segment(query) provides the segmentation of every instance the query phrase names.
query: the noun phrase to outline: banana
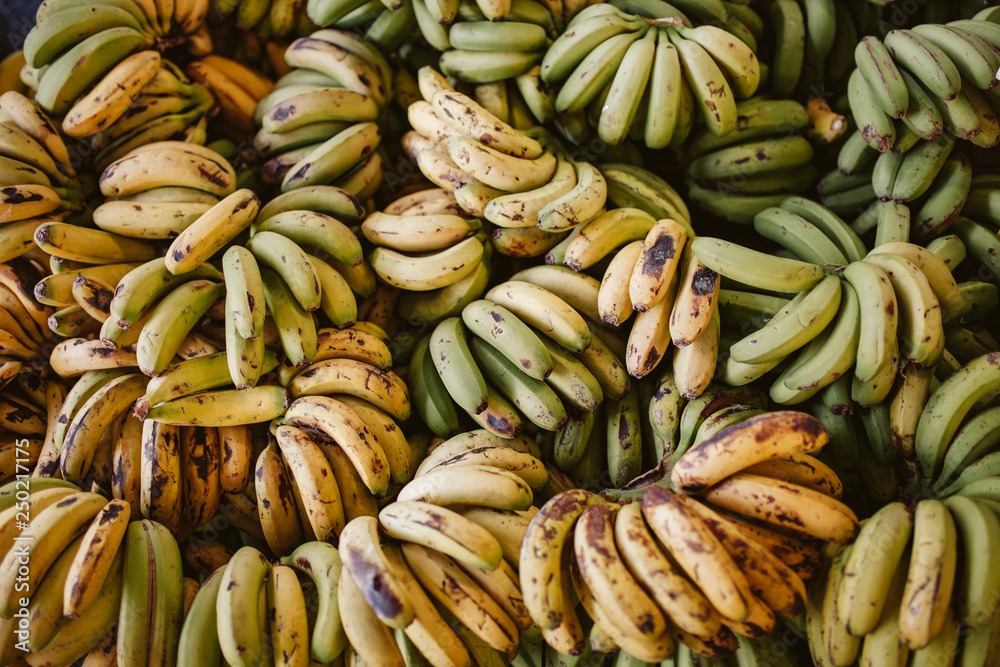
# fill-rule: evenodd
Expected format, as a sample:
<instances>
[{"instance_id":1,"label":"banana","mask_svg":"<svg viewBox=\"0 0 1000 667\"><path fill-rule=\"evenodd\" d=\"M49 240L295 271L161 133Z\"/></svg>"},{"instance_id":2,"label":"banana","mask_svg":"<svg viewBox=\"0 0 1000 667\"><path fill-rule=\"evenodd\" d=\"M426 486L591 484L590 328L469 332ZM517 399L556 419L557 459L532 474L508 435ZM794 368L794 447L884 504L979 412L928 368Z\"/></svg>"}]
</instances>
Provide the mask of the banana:
<instances>
[{"instance_id":1,"label":"banana","mask_svg":"<svg viewBox=\"0 0 1000 667\"><path fill-rule=\"evenodd\" d=\"M553 293L579 312L595 322L601 318L598 308L599 281L585 274L575 272L565 266L551 265L539 265L522 270L511 276L512 280L532 283Z\"/></svg>"},{"instance_id":2,"label":"banana","mask_svg":"<svg viewBox=\"0 0 1000 667\"><path fill-rule=\"evenodd\" d=\"M955 522L946 506L938 500L922 500L917 506L913 523L913 544L910 564L900 610L899 629L901 639L913 650L926 647L943 627L953 589L957 559L957 535Z\"/></svg>"},{"instance_id":3,"label":"banana","mask_svg":"<svg viewBox=\"0 0 1000 667\"><path fill-rule=\"evenodd\" d=\"M543 506L529 524L520 553L519 568L525 603L531 617L541 628L550 630L559 627L565 617L572 612L572 603L564 586L569 583L565 578L566 574L562 567L563 549L577 519L586 508L601 501L598 496L581 489L564 492L555 496Z\"/></svg>"},{"instance_id":4,"label":"banana","mask_svg":"<svg viewBox=\"0 0 1000 667\"><path fill-rule=\"evenodd\" d=\"M817 284L823 277L822 267L810 263L768 255L718 239L707 237L699 237L691 244L692 251L699 261L712 270L737 282L763 290L790 293L806 290Z\"/></svg>"},{"instance_id":5,"label":"banana","mask_svg":"<svg viewBox=\"0 0 1000 667\"><path fill-rule=\"evenodd\" d=\"M378 113L378 106L373 98L361 93L341 88L327 87L320 87L293 94L267 109L264 113L262 120L263 130L270 133L284 134L311 125L324 122L362 122L375 120Z\"/></svg>"},{"instance_id":6,"label":"banana","mask_svg":"<svg viewBox=\"0 0 1000 667\"><path fill-rule=\"evenodd\" d=\"M920 149L908 151L904 156L892 189L891 197L895 200L901 202L910 202L923 195L930 187L947 160L950 154L954 144L951 139L932 142L924 142Z\"/></svg>"},{"instance_id":7,"label":"banana","mask_svg":"<svg viewBox=\"0 0 1000 667\"><path fill-rule=\"evenodd\" d=\"M983 567L981 559L974 558L981 548L986 548L1000 537L1000 524L994 511L983 503L958 496L946 499L945 505L950 510L955 521L957 533L962 541L964 566L958 579L959 592L957 598L956 621L975 627L987 626L996 610L995 600L998 582L990 569Z\"/></svg>"},{"instance_id":8,"label":"banana","mask_svg":"<svg viewBox=\"0 0 1000 667\"><path fill-rule=\"evenodd\" d=\"M903 353L910 359L919 364L934 365L944 349L944 331L941 322L941 307L926 277L914 263L900 256L875 253L864 260L879 265L889 277L900 307L900 339Z\"/></svg>"},{"instance_id":9,"label":"banana","mask_svg":"<svg viewBox=\"0 0 1000 667\"><path fill-rule=\"evenodd\" d=\"M424 474L404 486L397 497L401 501L419 501L442 505L468 504L499 509L524 510L531 506L532 494L531 487L517 473L487 465L472 464L438 469Z\"/></svg>"},{"instance_id":10,"label":"banana","mask_svg":"<svg viewBox=\"0 0 1000 667\"><path fill-rule=\"evenodd\" d=\"M54 124L44 112L40 113L38 107L24 95L11 90L0 96L0 107L17 125L21 129L37 142L41 144L49 154L61 167L68 174L74 173L70 160L68 150L62 137Z\"/></svg>"},{"instance_id":11,"label":"banana","mask_svg":"<svg viewBox=\"0 0 1000 667\"><path fill-rule=\"evenodd\" d=\"M857 517L846 505L811 489L767 477L741 472L726 479L704 493L705 499L714 505L780 526L792 527L806 534L823 539L845 539L854 535L858 527Z\"/></svg>"},{"instance_id":12,"label":"banana","mask_svg":"<svg viewBox=\"0 0 1000 667\"><path fill-rule=\"evenodd\" d=\"M203 264L187 274L175 276L166 269L164 259L160 258L142 264L121 277L109 308L111 317L122 329L128 329L139 322L142 318L162 297L187 280L200 278L221 279L223 274L210 265Z\"/></svg>"},{"instance_id":13,"label":"banana","mask_svg":"<svg viewBox=\"0 0 1000 667\"><path fill-rule=\"evenodd\" d=\"M275 430L275 436L287 468L294 480L302 506L313 533L318 540L327 541L331 535L340 534L346 523L342 499L331 469L322 449L304 432L292 426L282 425Z\"/></svg>"},{"instance_id":14,"label":"banana","mask_svg":"<svg viewBox=\"0 0 1000 667\"><path fill-rule=\"evenodd\" d=\"M517 566L519 559L520 549L526 533L530 518L516 512L478 507L472 507L461 510L460 515L472 521L484 529L494 537L500 546L503 558L507 563Z\"/></svg>"},{"instance_id":15,"label":"banana","mask_svg":"<svg viewBox=\"0 0 1000 667\"><path fill-rule=\"evenodd\" d=\"M959 94L961 87L961 75L952 60L928 38L914 31L898 29L889 32L883 42L894 60L910 70L932 94L942 99L952 99Z\"/></svg>"},{"instance_id":16,"label":"banana","mask_svg":"<svg viewBox=\"0 0 1000 667\"><path fill-rule=\"evenodd\" d=\"M686 78L701 112L701 116L710 130L719 137L735 129L738 114L733 90L714 59L698 42L686 39L679 34L668 30L671 41L677 49ZM744 85L749 89L749 81Z\"/></svg>"},{"instance_id":17,"label":"banana","mask_svg":"<svg viewBox=\"0 0 1000 667\"><path fill-rule=\"evenodd\" d=\"M91 136L111 125L120 118L140 94L144 86L151 81L160 68L161 58L157 51L142 51L126 58L118 64L84 97L76 101L67 113L62 122L63 131L70 136L77 137Z\"/></svg>"},{"instance_id":18,"label":"banana","mask_svg":"<svg viewBox=\"0 0 1000 667\"><path fill-rule=\"evenodd\" d=\"M262 628L258 612L258 602L265 583L272 573L270 565L262 554L251 547L243 547L234 554L222 574L216 603L218 636L223 657L231 665L251 665L258 664L266 647L262 646L263 633L266 629Z\"/></svg>"},{"instance_id":19,"label":"banana","mask_svg":"<svg viewBox=\"0 0 1000 667\"><path fill-rule=\"evenodd\" d=\"M283 416L283 421L293 426L320 430L343 448L372 493L382 495L388 486L389 480L388 460L375 435L355 411L340 401L324 396L309 396L295 400Z\"/></svg>"},{"instance_id":20,"label":"banana","mask_svg":"<svg viewBox=\"0 0 1000 667\"><path fill-rule=\"evenodd\" d=\"M269 385L264 385L242 390L209 391L173 399L150 408L146 418L166 424L214 427L222 427L264 422L281 415L288 408L289 400L287 392L282 388Z\"/></svg>"},{"instance_id":21,"label":"banana","mask_svg":"<svg viewBox=\"0 0 1000 667\"><path fill-rule=\"evenodd\" d=\"M803 349L791 366L782 373L771 389L772 400L786 404L801 402L848 371L856 360L860 322L860 305L854 289L848 284L842 284L843 293L840 311L835 322Z\"/></svg>"},{"instance_id":22,"label":"banana","mask_svg":"<svg viewBox=\"0 0 1000 667\"><path fill-rule=\"evenodd\" d=\"M346 183L352 174L352 170L380 146L381 137L378 126L371 122L355 123L322 143L314 147L289 169L282 180L281 185L282 190L287 191L303 187L342 182ZM351 190L341 185L342 189Z\"/></svg>"},{"instance_id":23,"label":"banana","mask_svg":"<svg viewBox=\"0 0 1000 667\"><path fill-rule=\"evenodd\" d=\"M592 219L602 212L608 192L607 180L596 167L585 162L572 162L576 175L576 185L566 193L545 204L538 212L538 228L552 232L566 231Z\"/></svg>"},{"instance_id":24,"label":"banana","mask_svg":"<svg viewBox=\"0 0 1000 667\"><path fill-rule=\"evenodd\" d=\"M746 619L750 611L749 602L753 595L745 577L718 540L701 520L688 507L679 497L660 487L650 487L643 496L642 505L643 515L653 532L666 547L675 560L720 614L737 621Z\"/></svg>"},{"instance_id":25,"label":"banana","mask_svg":"<svg viewBox=\"0 0 1000 667\"><path fill-rule=\"evenodd\" d=\"M250 225L260 208L260 201L253 192L247 189L241 189L227 196L179 234L173 241L168 249L165 264L167 271L175 275L191 272L206 261Z\"/></svg>"},{"instance_id":26,"label":"banana","mask_svg":"<svg viewBox=\"0 0 1000 667\"><path fill-rule=\"evenodd\" d=\"M918 210L912 213L912 233L915 238L922 239L942 233L959 214L966 203L972 178L970 162L966 156L949 157L935 178L933 185L927 190L927 197Z\"/></svg>"},{"instance_id":27,"label":"banana","mask_svg":"<svg viewBox=\"0 0 1000 667\"><path fill-rule=\"evenodd\" d=\"M152 310L137 343L136 352L139 368L148 375L156 376L165 370L175 355L180 342L189 332L216 300L224 294L226 285L205 280L194 280L183 284L172 291Z\"/></svg>"},{"instance_id":28,"label":"banana","mask_svg":"<svg viewBox=\"0 0 1000 667\"><path fill-rule=\"evenodd\" d=\"M828 441L826 434L816 419L804 413L788 411L766 414L751 418L723 430L710 438L702 440L686 451L675 464L670 476L675 487L687 493L699 493L735 473L768 460L812 453L823 447ZM783 425L772 431L778 423Z\"/></svg>"},{"instance_id":29,"label":"banana","mask_svg":"<svg viewBox=\"0 0 1000 667\"><path fill-rule=\"evenodd\" d=\"M477 414L485 410L487 401L487 387L481 371L476 364L466 341L465 329L460 318L448 318L437 325L431 337L429 350L434 367L440 379L450 395L462 409L471 414Z\"/></svg>"},{"instance_id":30,"label":"banana","mask_svg":"<svg viewBox=\"0 0 1000 667\"><path fill-rule=\"evenodd\" d=\"M227 316L232 318L239 334L245 339L251 340L263 334L265 313L264 302L264 290L257 261L249 250L240 246L233 246L223 255L223 266L228 304L232 305L232 310L227 312Z\"/></svg>"},{"instance_id":31,"label":"banana","mask_svg":"<svg viewBox=\"0 0 1000 667\"><path fill-rule=\"evenodd\" d=\"M349 573L345 563L345 567L341 572L338 588L338 602L340 614L344 622L344 629L349 643L346 650L346 664L382 664L396 666L403 666L402 656L394 641L392 630L381 622Z\"/></svg>"},{"instance_id":32,"label":"banana","mask_svg":"<svg viewBox=\"0 0 1000 667\"><path fill-rule=\"evenodd\" d=\"M411 257L386 248L377 248L371 255L370 261L372 269L387 283L405 290L427 291L448 286L470 275L475 271L483 256L483 245L478 238L472 236L444 250L421 257Z\"/></svg>"},{"instance_id":33,"label":"banana","mask_svg":"<svg viewBox=\"0 0 1000 667\"><path fill-rule=\"evenodd\" d=\"M69 223L57 222L46 222L35 229L34 237L35 243L49 254L71 260L99 264L110 264L128 262L143 262L152 259L156 253L153 247L147 243L99 230L80 228ZM21 192L20 197L27 193Z\"/></svg>"},{"instance_id":34,"label":"banana","mask_svg":"<svg viewBox=\"0 0 1000 667\"><path fill-rule=\"evenodd\" d=\"M275 443L271 443L258 454L255 465L254 486L257 497L268 498L269 502L258 506L261 527L269 546L275 554L289 554L304 541L303 526L300 522L300 516L296 505L298 500L293 497L292 478L286 467Z\"/></svg>"},{"instance_id":35,"label":"banana","mask_svg":"<svg viewBox=\"0 0 1000 667\"><path fill-rule=\"evenodd\" d=\"M687 253L686 269L684 274L680 279L670 316L669 331L672 342L678 348L683 348L697 342L705 331L710 327L711 321L718 309L717 297L720 283L719 274L707 267L692 253Z\"/></svg>"},{"instance_id":36,"label":"banana","mask_svg":"<svg viewBox=\"0 0 1000 667\"><path fill-rule=\"evenodd\" d=\"M864 382L872 380L889 362L895 347L897 324L896 296L889 278L885 271L875 264L864 262L854 262L847 267L843 275L856 291L861 306L859 343L855 373L855 377Z\"/></svg>"},{"instance_id":37,"label":"banana","mask_svg":"<svg viewBox=\"0 0 1000 667\"><path fill-rule=\"evenodd\" d=\"M656 221L651 215L635 208L621 208L601 214L582 227L580 233L568 245L563 263L576 271L587 269L599 261L616 247L632 241L645 239Z\"/></svg>"},{"instance_id":38,"label":"banana","mask_svg":"<svg viewBox=\"0 0 1000 667\"><path fill-rule=\"evenodd\" d=\"M619 627L636 642L655 642L664 638L667 633L666 620L663 613L641 587L625 566L614 543L615 510L608 503L599 503L585 510L579 519L580 523L574 533L574 549L580 574L597 603L606 613L614 616Z\"/></svg>"},{"instance_id":39,"label":"banana","mask_svg":"<svg viewBox=\"0 0 1000 667\"><path fill-rule=\"evenodd\" d=\"M898 255L911 262L920 269L927 279L943 311L943 317L950 319L955 317L962 302L961 294L947 264L933 253L916 245L908 243L893 243L879 246L872 250L872 254L886 253Z\"/></svg>"},{"instance_id":40,"label":"banana","mask_svg":"<svg viewBox=\"0 0 1000 667\"><path fill-rule=\"evenodd\" d=\"M72 618L77 618L94 604L106 579L110 574L126 531L129 518L129 505L126 501L112 500L97 515L84 535L66 576L63 599L63 615Z\"/></svg>"},{"instance_id":41,"label":"banana","mask_svg":"<svg viewBox=\"0 0 1000 667\"><path fill-rule=\"evenodd\" d=\"M687 232L683 225L673 220L665 219L657 222L647 235L642 245L629 279L628 296L634 309L642 312L659 303L666 295L681 260L681 250L685 247Z\"/></svg>"},{"instance_id":42,"label":"banana","mask_svg":"<svg viewBox=\"0 0 1000 667\"><path fill-rule=\"evenodd\" d=\"M845 565L843 582L836 592L838 615L851 635L861 637L876 631L883 614L895 573L899 568L913 528L913 519L906 507L899 503L892 503L881 509L863 525Z\"/></svg>"},{"instance_id":43,"label":"banana","mask_svg":"<svg viewBox=\"0 0 1000 667\"><path fill-rule=\"evenodd\" d=\"M639 582L643 584L655 601L668 615L671 621L684 631L701 636L712 636L720 630L720 623L718 614L698 589L680 575L655 542L653 536L642 517L640 504L633 503L620 508L614 527L617 545L622 559Z\"/></svg>"},{"instance_id":44,"label":"banana","mask_svg":"<svg viewBox=\"0 0 1000 667\"><path fill-rule=\"evenodd\" d=\"M503 556L499 541L488 531L471 520L449 509L415 501L398 501L387 506L379 513L379 521L390 537L421 545L442 553L471 568L494 569L498 567Z\"/></svg>"},{"instance_id":45,"label":"banana","mask_svg":"<svg viewBox=\"0 0 1000 667\"><path fill-rule=\"evenodd\" d=\"M339 220L344 219L351 221L362 219L364 215L364 210L354 196L334 186L320 185L295 189L278 195L262 207L258 215L262 225L278 214L290 211L308 211L324 214ZM297 240L285 229L279 230L294 240ZM335 237L339 239L343 236L336 232ZM319 234L316 240L320 240L324 234ZM339 232L335 225L332 231ZM311 223L307 229L312 229ZM306 241L296 241L302 243Z\"/></svg>"},{"instance_id":46,"label":"banana","mask_svg":"<svg viewBox=\"0 0 1000 667\"><path fill-rule=\"evenodd\" d=\"M114 162L105 169L100 178L101 192L107 197L123 197L159 187L188 187L213 194L218 197L226 197L234 192L235 172L230 164L213 151L198 148L193 144L177 144L172 141L147 145Z\"/></svg>"},{"instance_id":47,"label":"banana","mask_svg":"<svg viewBox=\"0 0 1000 667\"><path fill-rule=\"evenodd\" d=\"M656 31L648 29L643 37L631 43L609 85L608 93L605 98L597 125L598 136L610 145L618 145L624 140L636 121L636 116L644 100L644 96L652 69L656 46Z\"/></svg>"},{"instance_id":48,"label":"banana","mask_svg":"<svg viewBox=\"0 0 1000 667\"><path fill-rule=\"evenodd\" d=\"M788 314L773 320L765 327L745 337L733 345L730 350L731 358L743 363L762 363L783 357L807 343L820 333L836 316L841 300L840 278L834 276L828 276L804 295L800 301L790 303L785 310Z\"/></svg>"},{"instance_id":49,"label":"banana","mask_svg":"<svg viewBox=\"0 0 1000 667\"><path fill-rule=\"evenodd\" d=\"M641 23L634 17L615 11L602 15L585 17L581 16L579 22L574 25L574 31L560 35L546 52L541 64L540 75L543 81L550 84L566 79L595 48L616 35L640 29Z\"/></svg>"},{"instance_id":50,"label":"banana","mask_svg":"<svg viewBox=\"0 0 1000 667\"><path fill-rule=\"evenodd\" d=\"M539 428L550 431L556 431L564 425L567 419L567 414L565 408L553 389L543 381L530 376L520 370L521 366L511 362L494 347L477 338L472 341L471 350L475 359L491 384L503 396L517 406L521 413Z\"/></svg>"},{"instance_id":51,"label":"banana","mask_svg":"<svg viewBox=\"0 0 1000 667\"><path fill-rule=\"evenodd\" d=\"M855 69L848 80L848 94L851 108L861 135L870 146L881 153L892 148L896 139L896 131L891 118L882 108L877 97L860 69ZM910 99L911 105L919 103L920 99L915 100L911 94Z\"/></svg>"},{"instance_id":52,"label":"banana","mask_svg":"<svg viewBox=\"0 0 1000 667\"><path fill-rule=\"evenodd\" d=\"M943 462L942 470L938 477L937 485L951 484L963 471L990 451L997 436L994 425L999 411L995 408L990 408L970 418L955 435L946 452Z\"/></svg>"},{"instance_id":53,"label":"banana","mask_svg":"<svg viewBox=\"0 0 1000 667\"><path fill-rule=\"evenodd\" d=\"M635 269L645 242L637 240L618 250L608 265L601 282L601 286L598 295L598 305L602 320L614 326L618 326L628 320L632 314L634 305L631 299L630 288L630 282L635 273Z\"/></svg>"},{"instance_id":54,"label":"banana","mask_svg":"<svg viewBox=\"0 0 1000 667\"><path fill-rule=\"evenodd\" d=\"M909 100L906 84L884 43L876 37L870 36L861 39L854 51L855 63L868 84L884 113L894 118L901 118L906 112Z\"/></svg>"},{"instance_id":55,"label":"banana","mask_svg":"<svg viewBox=\"0 0 1000 667\"><path fill-rule=\"evenodd\" d=\"M961 76L981 90L991 89L997 85L995 75L1000 65L1000 57L987 41L974 33L956 26L931 24L914 26L914 32L928 39L945 53L955 66Z\"/></svg>"},{"instance_id":56,"label":"banana","mask_svg":"<svg viewBox=\"0 0 1000 667\"><path fill-rule=\"evenodd\" d=\"M419 252L439 250L460 241L475 230L473 224L460 216L447 214L411 216L398 216L377 212L369 216L362 225L361 230L367 239L374 244L405 252Z\"/></svg>"},{"instance_id":57,"label":"banana","mask_svg":"<svg viewBox=\"0 0 1000 667\"><path fill-rule=\"evenodd\" d=\"M592 336L590 331L581 315L564 301L550 292L531 283L511 280L493 287L486 293L485 298L508 310L525 324L540 330L549 338L572 351L579 352L585 349L590 343Z\"/></svg>"},{"instance_id":58,"label":"banana","mask_svg":"<svg viewBox=\"0 0 1000 667\"><path fill-rule=\"evenodd\" d=\"M136 403L135 409L138 414L145 414L149 408L169 400L193 394L203 390L219 388L230 384L231 380L226 359L226 353L220 352L182 361L169 367L157 377L149 381L146 386L146 393ZM262 368L262 373L268 373L278 365L273 352L267 351Z\"/></svg>"}]
</instances>

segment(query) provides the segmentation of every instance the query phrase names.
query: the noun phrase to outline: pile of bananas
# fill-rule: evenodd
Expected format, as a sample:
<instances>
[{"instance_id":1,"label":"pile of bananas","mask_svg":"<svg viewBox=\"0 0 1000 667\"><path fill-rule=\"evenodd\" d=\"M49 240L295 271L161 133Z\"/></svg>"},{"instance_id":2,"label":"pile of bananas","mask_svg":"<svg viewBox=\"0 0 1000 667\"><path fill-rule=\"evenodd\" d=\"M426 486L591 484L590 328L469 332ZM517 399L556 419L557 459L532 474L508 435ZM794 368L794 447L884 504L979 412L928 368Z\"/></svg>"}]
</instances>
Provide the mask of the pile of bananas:
<instances>
[{"instance_id":1,"label":"pile of bananas","mask_svg":"<svg viewBox=\"0 0 1000 667\"><path fill-rule=\"evenodd\" d=\"M672 5L658 1L645 3L597 4L580 11L547 51L541 63L540 78L548 84L561 84L553 104L558 112L578 112L591 108L592 121L601 140L614 146L629 136L643 140L650 149L683 145L691 131L696 113L714 135L723 135L735 129L738 115L736 100L753 96L760 82L760 66L752 49L739 40L739 35L706 23L727 22L731 15L722 3L683 2ZM681 10L692 12L697 26Z\"/></svg>"},{"instance_id":2,"label":"pile of bananas","mask_svg":"<svg viewBox=\"0 0 1000 667\"><path fill-rule=\"evenodd\" d=\"M86 8L77 0L44 0L23 50L0 65L0 433L0 665L389 665L705 665L994 664L1000 654L999 580L988 555L1000 546L1000 333L1000 184L987 152L999 144L1000 11L968 0L908 10L865 0L773 0L766 4L712 0L475 0L109 0ZM32 534L30 600L23 611L20 533Z\"/></svg>"}]
</instances>

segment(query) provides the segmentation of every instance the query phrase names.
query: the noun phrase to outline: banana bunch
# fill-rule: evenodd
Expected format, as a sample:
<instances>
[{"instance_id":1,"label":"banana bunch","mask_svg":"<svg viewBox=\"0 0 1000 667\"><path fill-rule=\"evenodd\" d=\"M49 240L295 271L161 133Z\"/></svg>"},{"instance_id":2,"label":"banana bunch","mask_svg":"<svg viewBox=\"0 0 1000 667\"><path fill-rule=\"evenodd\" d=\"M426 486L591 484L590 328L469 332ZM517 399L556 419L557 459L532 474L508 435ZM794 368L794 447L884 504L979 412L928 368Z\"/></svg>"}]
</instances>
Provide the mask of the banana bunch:
<instances>
[{"instance_id":1,"label":"banana bunch","mask_svg":"<svg viewBox=\"0 0 1000 667\"><path fill-rule=\"evenodd\" d=\"M135 83L148 75L154 56L151 50L180 44L190 39L193 47L208 31L204 23L209 7L209 0L183 0L172 2L136 1L110 2L89 6L76 0L49 0L38 7L36 23L25 39L24 52L31 87L35 90L35 98L42 108L53 115L62 116L78 103L83 105L77 110L101 114L98 91L112 92L118 106L143 85ZM124 90L114 90L115 83L123 84Z\"/></svg>"},{"instance_id":2,"label":"banana bunch","mask_svg":"<svg viewBox=\"0 0 1000 667\"><path fill-rule=\"evenodd\" d=\"M599 236L589 230L605 218L630 211L633 219L639 218L638 226L608 263L599 289L598 304L602 321L617 327L625 323L635 310L638 314L628 334L625 360L628 371L634 377L641 378L653 371L666 356L670 343L674 343L673 376L681 396L694 399L707 388L714 377L719 349L718 274L702 264L686 250L690 227L668 218L653 222L650 216L635 216L636 209L615 209L585 226L580 234L595 242ZM567 252L567 263L576 261L581 255L574 246L580 244L578 239L571 243ZM623 231L625 220L609 220L609 230Z\"/></svg>"},{"instance_id":3,"label":"banana bunch","mask_svg":"<svg viewBox=\"0 0 1000 667\"><path fill-rule=\"evenodd\" d=\"M1000 522L991 496L972 490L940 499L927 498L917 501L914 508L898 502L885 505L864 523L855 541L828 549L822 574L812 581L806 619L810 646L819 664L846 665L859 658L862 665L903 664L953 664L986 665L996 661L999 638L996 599L998 583L992 569L981 563L982 556L1000 536Z\"/></svg>"},{"instance_id":4,"label":"banana bunch","mask_svg":"<svg viewBox=\"0 0 1000 667\"><path fill-rule=\"evenodd\" d=\"M45 665L70 664L86 655L118 627L121 651L127 641L137 641L137 630L147 631L147 618L156 619L157 637L142 638L142 648L161 652L168 658L176 647L176 632L180 626L182 576L179 550L172 536L162 526L144 521L129 524L130 506L126 501L112 500L57 480L34 480L29 489L17 481L17 503L12 490L9 506L0 516L0 521L8 526L0 569L4 609L0 623L0 664L9 665L20 655L28 664ZM12 539L15 512L31 516L24 534L32 534L30 584L32 593L29 604L22 608L16 586L18 563L24 560L24 546ZM142 603L159 602L159 608L151 605L148 617L134 609L137 587L143 587ZM176 626L171 639L171 620Z\"/></svg>"},{"instance_id":5,"label":"banana bunch","mask_svg":"<svg viewBox=\"0 0 1000 667\"><path fill-rule=\"evenodd\" d=\"M186 72L192 80L206 87L212 94L218 107L218 118L222 134L240 140L251 134L255 129L253 115L257 104L271 92L275 83L256 70L229 58L210 54L187 65Z\"/></svg>"},{"instance_id":6,"label":"banana bunch","mask_svg":"<svg viewBox=\"0 0 1000 667\"><path fill-rule=\"evenodd\" d=\"M996 110L996 73L1000 65L1000 31L995 17L953 21L947 24L926 24L889 31L882 40L872 36L861 39L855 50L856 69L849 75L848 92L851 111L864 140L879 152L887 151L913 134L932 142L944 135L968 141L976 146L989 148L1000 144L1000 125Z\"/></svg>"},{"instance_id":7,"label":"banana bunch","mask_svg":"<svg viewBox=\"0 0 1000 667\"><path fill-rule=\"evenodd\" d=\"M50 118L29 99L19 92L9 91L0 95L0 164L0 224L0 260L7 261L19 256L32 249L31 239L35 230L45 222L62 220L83 209L83 186L70 161L69 152L61 134Z\"/></svg>"},{"instance_id":8,"label":"banana bunch","mask_svg":"<svg viewBox=\"0 0 1000 667\"><path fill-rule=\"evenodd\" d=\"M176 665L183 666L222 664L241 665L272 664L284 667L309 665L311 660L319 664L326 664L342 654L347 645L339 602L339 581L342 567L337 548L326 542L313 541L303 543L283 560L272 564L264 554L251 546L244 546L205 578L190 604L178 637Z\"/></svg>"},{"instance_id":9,"label":"banana bunch","mask_svg":"<svg viewBox=\"0 0 1000 667\"><path fill-rule=\"evenodd\" d=\"M732 384L747 384L776 368L789 353L800 350L790 366L783 366L770 391L773 401L790 405L810 398L853 367L852 399L868 407L886 399L895 381L901 358L931 369L942 359L945 344L944 323L962 314L963 296L945 260L926 248L900 241L886 242L870 251L840 218L818 204L799 198L788 198L780 207L767 208L755 217L754 225L759 234L781 245L789 256L772 257L717 239L697 238L691 247L699 260L726 278L742 285L740 290L720 296L736 317L723 325L740 327L738 332L729 329L723 337L731 342L723 376ZM791 301L741 290L747 285L759 290L795 295ZM761 269L751 268L758 261Z\"/></svg>"},{"instance_id":10,"label":"banana bunch","mask_svg":"<svg viewBox=\"0 0 1000 667\"><path fill-rule=\"evenodd\" d=\"M252 116L255 124L261 128L254 138L254 146L267 160L261 169L261 179L268 184L280 185L282 192L319 185L335 185L364 201L373 195L381 183L384 161L380 151L381 131L375 121L392 96L392 71L384 57L372 44L347 31L326 29L317 31L292 43L285 52L284 58L291 71L278 79L270 93L260 98Z\"/></svg>"},{"instance_id":11,"label":"banana bunch","mask_svg":"<svg viewBox=\"0 0 1000 667\"><path fill-rule=\"evenodd\" d=\"M820 564L820 555L810 538L839 541L856 534L858 520L838 499L843 487L834 473L810 454L825 444L825 433L815 419L802 413L754 413L739 400L756 400L742 390L727 389L730 409L742 407L742 420L715 416L711 402L697 399L698 406L686 413L681 427L689 432L694 423L689 416L698 413L702 420L692 447L680 446L668 482L678 493L656 485L624 492L610 492L611 498L641 498L641 502L614 505L583 489L566 490L549 500L532 520L522 545L519 571L525 604L548 644L563 654L579 654L587 638L571 597L573 590L594 625L589 634L591 646L619 647L642 662L655 662L690 651L711 658L723 658L737 651L739 635L763 639L775 629L776 615L795 616L806 610L806 584ZM785 534L777 505L795 509L796 535ZM702 494L698 498L683 495L683 490ZM572 556L564 562L563 552L572 547ZM744 518L763 519L762 525Z\"/></svg>"},{"instance_id":12,"label":"banana bunch","mask_svg":"<svg viewBox=\"0 0 1000 667\"><path fill-rule=\"evenodd\" d=\"M64 131L71 136L89 137L89 149L93 157L93 166L100 170L134 150L155 142L179 139L193 143L205 143L204 135L208 113L213 103L212 94L203 86L192 83L182 70L169 60L162 58L152 78L140 86L145 77L140 66L149 62L138 57L149 52L141 52L131 56L110 72L84 97L80 98L63 120ZM104 100L110 95L114 102L110 104ZM137 67L126 68L134 60Z\"/></svg>"},{"instance_id":13,"label":"banana bunch","mask_svg":"<svg viewBox=\"0 0 1000 667\"><path fill-rule=\"evenodd\" d=\"M718 137L706 128L695 132L682 150L689 179L688 196L703 209L725 220L746 224L752 223L755 215L768 207L777 206L792 193L807 193L815 187L819 172L813 163L814 149L802 132L809 126L809 114L802 105L792 99L764 99L754 98L740 103L737 108L739 123L732 132Z\"/></svg>"},{"instance_id":14,"label":"banana bunch","mask_svg":"<svg viewBox=\"0 0 1000 667\"><path fill-rule=\"evenodd\" d=\"M271 551L277 555L289 555L302 544L313 540L332 541L337 539L347 522L358 516L376 516L377 500L371 488L384 496L391 475L400 480L409 470L411 456L407 441L392 419L368 402L349 396L303 398L293 404L286 419L272 423L273 436L256 457L254 483L261 529ZM393 456L394 475L390 474L387 451ZM322 417L301 415L307 409ZM335 430L336 440L328 432Z\"/></svg>"},{"instance_id":15,"label":"banana bunch","mask_svg":"<svg viewBox=\"0 0 1000 667\"><path fill-rule=\"evenodd\" d=\"M540 492L549 484L549 475L533 442L524 438L504 439L482 430L463 433L439 444L417 469L415 478L401 489L395 501L383 507L377 517L354 518L341 533L339 547L342 564L339 595L344 630L353 650L365 660L402 660L392 648L398 645L402 654L425 657L432 664L503 664L515 656L524 637L538 637L521 595L517 568L524 537L537 508L532 507L535 492Z\"/></svg>"},{"instance_id":16,"label":"banana bunch","mask_svg":"<svg viewBox=\"0 0 1000 667\"><path fill-rule=\"evenodd\" d=\"M578 447L584 448L590 428L582 432L569 421L570 411L595 412L605 398L626 402L623 411L630 414L629 379L620 354L599 336L580 312L588 312L592 323L596 318L597 280L556 267L536 267L512 276L511 280L491 288L482 298L465 305L459 316L446 317L415 347L409 365L418 413L432 431L443 437L460 431L463 411L482 427L502 437L514 437L530 424L545 431L572 429ZM635 430L623 434L629 442L639 437ZM591 417L579 416L592 424Z\"/></svg>"},{"instance_id":17,"label":"banana bunch","mask_svg":"<svg viewBox=\"0 0 1000 667\"><path fill-rule=\"evenodd\" d=\"M592 218L603 209L606 196L606 181L598 170L590 164L557 157L546 134L532 132L530 136L510 126L473 99L457 91L436 71L426 66L418 74L418 83L423 99L413 102L408 109L408 119L413 130L402 136L403 147L424 175L438 187L453 191L461 208L496 225L493 235L493 246L500 253L520 257L533 257L545 254L566 238L569 230Z\"/></svg>"},{"instance_id":18,"label":"banana bunch","mask_svg":"<svg viewBox=\"0 0 1000 667\"><path fill-rule=\"evenodd\" d=\"M722 3L656 2L591 5L579 12L547 50L540 69L541 80L550 85L561 84L553 104L560 114L586 111L601 140L614 146L630 136L652 148L678 147L687 140L697 116L714 136L726 135L736 127L738 117L737 100L751 97L759 86L761 71L753 47L746 45L730 21L739 22Z\"/></svg>"}]
</instances>

